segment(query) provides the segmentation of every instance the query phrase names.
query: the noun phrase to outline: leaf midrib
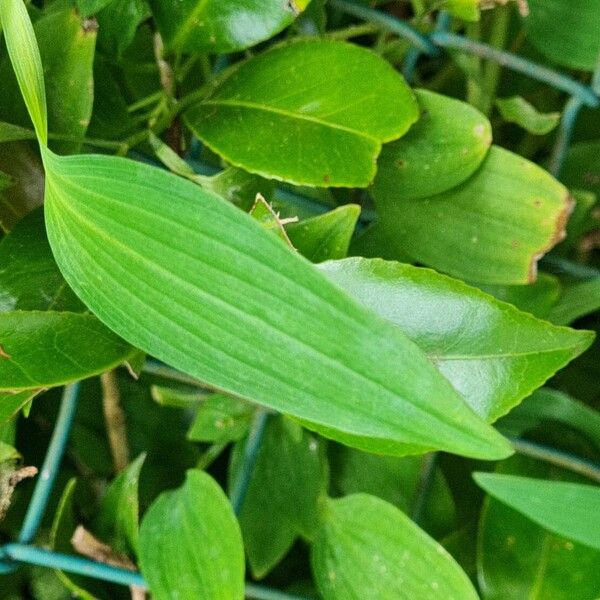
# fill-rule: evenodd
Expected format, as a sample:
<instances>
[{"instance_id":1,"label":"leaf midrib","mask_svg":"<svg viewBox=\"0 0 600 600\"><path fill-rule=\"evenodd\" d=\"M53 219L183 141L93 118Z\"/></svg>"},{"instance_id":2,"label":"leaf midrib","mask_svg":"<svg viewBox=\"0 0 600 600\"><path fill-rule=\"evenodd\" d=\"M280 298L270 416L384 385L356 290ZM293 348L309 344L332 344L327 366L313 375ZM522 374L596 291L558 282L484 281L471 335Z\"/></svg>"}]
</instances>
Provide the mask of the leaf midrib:
<instances>
[{"instance_id":1,"label":"leaf midrib","mask_svg":"<svg viewBox=\"0 0 600 600\"><path fill-rule=\"evenodd\" d=\"M263 105L248 101L230 100L209 100L202 101L201 106L211 105L214 106L227 106L237 108L241 108L274 114L288 118L313 123L331 129L342 131L346 133L350 133L354 135L379 144L380 140L361 131L335 123L321 119L317 117L301 113L289 111L271 106Z\"/></svg>"}]
</instances>

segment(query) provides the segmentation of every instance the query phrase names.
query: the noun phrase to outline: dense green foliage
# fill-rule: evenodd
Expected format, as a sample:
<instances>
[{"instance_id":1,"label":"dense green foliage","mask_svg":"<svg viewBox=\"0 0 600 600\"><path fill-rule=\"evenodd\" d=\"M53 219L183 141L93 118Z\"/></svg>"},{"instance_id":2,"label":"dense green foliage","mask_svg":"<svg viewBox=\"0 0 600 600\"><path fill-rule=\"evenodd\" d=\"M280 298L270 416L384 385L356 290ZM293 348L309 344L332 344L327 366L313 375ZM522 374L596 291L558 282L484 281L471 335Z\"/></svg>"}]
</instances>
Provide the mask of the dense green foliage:
<instances>
[{"instance_id":1,"label":"dense green foliage","mask_svg":"<svg viewBox=\"0 0 600 600\"><path fill-rule=\"evenodd\" d=\"M432 1L260 0L0 0L0 407L0 544L0 594L4 600L133 599L176 599L471 600L596 600L600 595L600 372L595 334L600 325L600 245L596 196L600 191L600 131L598 81L600 2L596 0L462 1ZM507 48L547 67L529 69L543 84L478 56ZM68 445L53 490L50 470L35 478L57 422L48 457L60 457L60 434ZM429 47L434 34L460 34L464 51L445 54ZM45 515L40 489L49 482L52 493ZM569 99L547 82L585 95ZM555 77L548 67L562 68L566 78ZM417 56L408 39L430 55Z\"/></svg>"}]
</instances>

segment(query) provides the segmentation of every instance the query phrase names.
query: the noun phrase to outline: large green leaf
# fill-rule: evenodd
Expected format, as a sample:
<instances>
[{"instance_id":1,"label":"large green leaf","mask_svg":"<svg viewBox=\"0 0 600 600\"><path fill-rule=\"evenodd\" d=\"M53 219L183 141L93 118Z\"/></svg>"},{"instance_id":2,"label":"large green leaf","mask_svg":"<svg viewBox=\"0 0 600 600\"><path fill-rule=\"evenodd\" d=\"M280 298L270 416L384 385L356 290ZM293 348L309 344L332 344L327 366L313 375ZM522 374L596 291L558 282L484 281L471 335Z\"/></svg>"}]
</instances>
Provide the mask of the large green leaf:
<instances>
[{"instance_id":1,"label":"large green leaf","mask_svg":"<svg viewBox=\"0 0 600 600\"><path fill-rule=\"evenodd\" d=\"M319 268L324 274L358 300L396 325L424 351L479 415L490 421L499 418L566 364L589 347L594 337L593 333L554 326L538 319L461 282L427 269L376 259L354 258L323 263Z\"/></svg>"},{"instance_id":2,"label":"large green leaf","mask_svg":"<svg viewBox=\"0 0 600 600\"><path fill-rule=\"evenodd\" d=\"M528 0L529 14L524 20L524 25L529 40L537 49L554 62L574 69L593 70L596 66L600 49L600 37L598 33L598 24L600 20L600 0Z\"/></svg>"},{"instance_id":3,"label":"large green leaf","mask_svg":"<svg viewBox=\"0 0 600 600\"><path fill-rule=\"evenodd\" d=\"M400 201L427 197L443 192L461 183L474 173L481 164L489 149L492 141L491 125L485 116L467 103L425 90L415 90L422 113L421 118L402 139L385 146L378 161L378 173L373 186L375 198L392 196ZM413 210L418 211L419 207L415 205Z\"/></svg>"},{"instance_id":4,"label":"large green leaf","mask_svg":"<svg viewBox=\"0 0 600 600\"><path fill-rule=\"evenodd\" d=\"M523 284L535 281L538 259L564 237L564 230L572 205L567 189L541 168L521 157L493 145L482 166L471 178L461 185L439 195L412 201L405 201L391 189L374 188L375 198L381 222L377 224L371 235L380 236L386 243L375 247L379 255L389 259L408 255L413 259L450 274L473 281L498 284Z\"/></svg>"},{"instance_id":5,"label":"large green leaf","mask_svg":"<svg viewBox=\"0 0 600 600\"><path fill-rule=\"evenodd\" d=\"M269 419L239 518L247 554L253 574L257 577L262 577L285 555L298 535L310 539L313 535L318 522L318 499L325 493L326 479L321 448L316 438L302 429L299 425L282 416L278 416ZM239 443L233 452L229 479L235 482L245 444Z\"/></svg>"},{"instance_id":6,"label":"large green leaf","mask_svg":"<svg viewBox=\"0 0 600 600\"><path fill-rule=\"evenodd\" d=\"M140 473L146 456L142 454L121 473L115 479L108 488L98 511L95 523L95 529L102 540L118 553L123 554L133 553L137 555L139 536L139 511L138 490Z\"/></svg>"},{"instance_id":7,"label":"large green leaf","mask_svg":"<svg viewBox=\"0 0 600 600\"><path fill-rule=\"evenodd\" d=\"M150 10L145 0L113 0L97 14L97 18L99 29L98 46L104 51L109 54L121 55L133 41L138 26L150 16Z\"/></svg>"},{"instance_id":8,"label":"large green leaf","mask_svg":"<svg viewBox=\"0 0 600 600\"><path fill-rule=\"evenodd\" d=\"M16 310L47 310L80 312L85 308L66 283L55 262L46 236L43 212L41 208L34 211L20 221L10 234L0 241L0 313Z\"/></svg>"},{"instance_id":9,"label":"large green leaf","mask_svg":"<svg viewBox=\"0 0 600 600\"><path fill-rule=\"evenodd\" d=\"M47 13L35 23L34 28L41 54L48 104L48 127L53 134L60 134L78 139L84 136L91 117L93 102L93 62L96 39L96 29L95 22L83 19L73 10L55 10ZM1 94L3 109L0 114L7 122L16 118L19 125L26 125L29 121L15 81L12 75L10 63L7 59L0 68L4 83ZM56 149L63 152L77 151L81 144L75 141L56 141L51 144Z\"/></svg>"},{"instance_id":10,"label":"large green leaf","mask_svg":"<svg viewBox=\"0 0 600 600\"><path fill-rule=\"evenodd\" d=\"M144 516L140 531L140 568L156 600L207 598L218 600L241 600L244 596L244 553L240 529L227 498L216 482L208 475L200 471L188 471L185 484L177 490L161 494Z\"/></svg>"},{"instance_id":11,"label":"large green leaf","mask_svg":"<svg viewBox=\"0 0 600 600\"><path fill-rule=\"evenodd\" d=\"M600 515L600 487L575 483L537 479L508 474L479 472L473 475L476 482L490 495L547 529L563 536L600 550L600 520L592 517Z\"/></svg>"},{"instance_id":12,"label":"large green leaf","mask_svg":"<svg viewBox=\"0 0 600 600\"><path fill-rule=\"evenodd\" d=\"M346 433L363 440L361 446L389 453L424 451L435 448L482 457L500 457L510 453L508 443L476 417L418 348L397 329L351 300L313 267L255 221L219 197L200 190L194 184L153 167L120 158L88 155L59 158L46 150L47 182L46 219L50 242L61 271L76 293L111 329L145 351L216 388L332 429L330 436Z\"/></svg>"},{"instance_id":13,"label":"large green leaf","mask_svg":"<svg viewBox=\"0 0 600 600\"><path fill-rule=\"evenodd\" d=\"M3 351L0 355L0 391L31 390L57 386L97 374L126 362L136 351L106 327L92 315L66 312L40 311L15 311L0 314L0 343Z\"/></svg>"},{"instance_id":14,"label":"large green leaf","mask_svg":"<svg viewBox=\"0 0 600 600\"><path fill-rule=\"evenodd\" d=\"M515 510L489 496L484 503L479 528L477 558L478 577L483 598L487 600L596 600L600 595L600 572L597 567L600 560L600 552L544 529ZM502 463L501 472L544 478L563 479L566 474L552 467L521 457L516 457ZM569 503L559 507L558 512L566 517L578 508ZM597 512L588 514L588 524L596 517Z\"/></svg>"},{"instance_id":15,"label":"large green leaf","mask_svg":"<svg viewBox=\"0 0 600 600\"><path fill-rule=\"evenodd\" d=\"M428 600L437 596L448 600L476 600L478 596L468 578L447 552L398 509L378 498L364 494L356 494L337 500L329 500L324 510L323 524L312 548L312 567L319 590L324 600Z\"/></svg>"},{"instance_id":16,"label":"large green leaf","mask_svg":"<svg viewBox=\"0 0 600 600\"><path fill-rule=\"evenodd\" d=\"M306 8L311 0L150 0L154 16L167 45L171 48L179 51L196 52L224 53L241 50L273 36L292 23L294 19Z\"/></svg>"},{"instance_id":17,"label":"large green leaf","mask_svg":"<svg viewBox=\"0 0 600 600\"><path fill-rule=\"evenodd\" d=\"M311 186L365 187L372 181L376 170L375 161L382 143L396 139L403 135L418 118L418 107L411 90L392 66L369 50L343 42L320 40L301 40L290 44L278 46L243 63L221 82L206 100L188 110L185 116L187 124L204 143L231 163L263 176Z\"/></svg>"}]
</instances>

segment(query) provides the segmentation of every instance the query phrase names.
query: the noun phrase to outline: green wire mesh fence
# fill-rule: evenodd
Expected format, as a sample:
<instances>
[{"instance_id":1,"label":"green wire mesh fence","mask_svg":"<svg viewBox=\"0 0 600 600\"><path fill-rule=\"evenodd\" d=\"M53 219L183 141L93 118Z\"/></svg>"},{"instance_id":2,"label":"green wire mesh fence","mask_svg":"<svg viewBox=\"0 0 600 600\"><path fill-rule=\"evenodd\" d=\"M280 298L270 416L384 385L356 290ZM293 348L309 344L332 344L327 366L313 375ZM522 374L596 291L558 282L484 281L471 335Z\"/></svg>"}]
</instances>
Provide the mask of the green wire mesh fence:
<instances>
[{"instance_id":1,"label":"green wire mesh fence","mask_svg":"<svg viewBox=\"0 0 600 600\"><path fill-rule=\"evenodd\" d=\"M329 6L349 15L373 24L408 41L412 46L404 61L403 73L409 82L413 79L417 63L422 56L435 57L450 49L477 56L534 79L569 95L564 108L548 170L556 176L560 174L579 113L583 107L600 108L600 58L590 85L585 85L569 76L516 55L466 38L451 31L451 16L440 11L434 31L428 35L422 34L406 22L391 15L348 0L329 0ZM17 540L0 547L0 574L13 572L21 565L34 565L63 571L127 586L147 587L140 573L97 562L84 558L43 549L33 544L42 522L68 440L75 415L81 384L76 383L65 387L58 416L47 452ZM266 413L260 412L250 434L239 479L234 485L231 495L232 505L237 514L242 506L259 449L267 417ZM253 584L246 583L246 597L261 600L304 600L297 596ZM149 362L147 371L155 371L167 368Z\"/></svg>"}]
</instances>

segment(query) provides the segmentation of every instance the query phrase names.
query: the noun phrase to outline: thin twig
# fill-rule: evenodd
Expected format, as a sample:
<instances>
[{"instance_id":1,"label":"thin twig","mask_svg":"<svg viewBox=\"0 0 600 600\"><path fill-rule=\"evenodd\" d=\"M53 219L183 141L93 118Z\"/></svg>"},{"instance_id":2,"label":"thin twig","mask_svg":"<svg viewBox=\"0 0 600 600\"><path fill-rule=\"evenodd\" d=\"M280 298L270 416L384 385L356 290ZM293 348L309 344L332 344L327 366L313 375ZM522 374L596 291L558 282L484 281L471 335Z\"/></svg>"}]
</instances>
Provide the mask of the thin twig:
<instances>
[{"instance_id":1,"label":"thin twig","mask_svg":"<svg viewBox=\"0 0 600 600\"><path fill-rule=\"evenodd\" d=\"M108 371L100 376L103 394L102 401L108 439L113 461L114 468L117 473L125 469L129 462L129 452L126 429L126 418L120 402L120 394L118 386L116 371Z\"/></svg>"}]
</instances>

